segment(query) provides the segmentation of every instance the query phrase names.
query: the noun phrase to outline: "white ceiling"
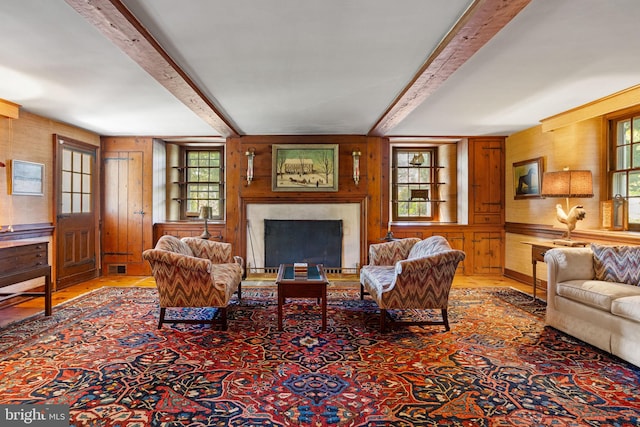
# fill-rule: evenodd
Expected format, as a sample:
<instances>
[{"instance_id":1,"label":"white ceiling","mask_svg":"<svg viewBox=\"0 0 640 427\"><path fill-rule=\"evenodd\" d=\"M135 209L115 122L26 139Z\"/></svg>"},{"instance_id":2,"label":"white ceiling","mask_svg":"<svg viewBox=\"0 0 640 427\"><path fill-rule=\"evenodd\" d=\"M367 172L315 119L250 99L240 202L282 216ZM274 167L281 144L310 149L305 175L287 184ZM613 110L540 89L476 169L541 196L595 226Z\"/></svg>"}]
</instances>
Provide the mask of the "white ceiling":
<instances>
[{"instance_id":1,"label":"white ceiling","mask_svg":"<svg viewBox=\"0 0 640 427\"><path fill-rule=\"evenodd\" d=\"M347 134L369 134L472 3L468 0L188 0L122 0L127 7L233 130L242 135ZM409 114L383 133L388 136L433 136L506 135L538 124L542 119L640 83L640 37L636 34L640 15L640 0L532 0L523 10ZM22 109L106 135L146 135L162 137L215 137L223 133L183 103L110 39L71 6L77 0L5 0L0 9L0 26L4 39L0 46L0 98L20 104Z\"/></svg>"}]
</instances>

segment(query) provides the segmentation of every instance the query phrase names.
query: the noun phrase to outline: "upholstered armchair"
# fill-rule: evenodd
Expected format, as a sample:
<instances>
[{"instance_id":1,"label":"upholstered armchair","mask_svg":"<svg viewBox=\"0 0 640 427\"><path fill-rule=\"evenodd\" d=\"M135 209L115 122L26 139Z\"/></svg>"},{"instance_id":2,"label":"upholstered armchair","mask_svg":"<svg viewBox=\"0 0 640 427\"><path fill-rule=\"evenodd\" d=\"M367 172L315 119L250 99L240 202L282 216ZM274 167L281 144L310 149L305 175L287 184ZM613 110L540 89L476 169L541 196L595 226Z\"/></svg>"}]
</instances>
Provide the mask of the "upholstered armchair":
<instances>
[{"instance_id":1,"label":"upholstered armchair","mask_svg":"<svg viewBox=\"0 0 640 427\"><path fill-rule=\"evenodd\" d=\"M374 299L380 308L380 329L384 333L388 319L388 310L423 309L437 309L441 311L442 321L406 321L397 323L413 324L444 325L446 330L450 329L448 318L448 302L449 294L458 265L465 257L465 252L452 249L446 239L441 236L434 236L421 240L416 237L369 245L369 264L362 267L360 272L361 300L367 292Z\"/></svg>"},{"instance_id":2,"label":"upholstered armchair","mask_svg":"<svg viewBox=\"0 0 640 427\"><path fill-rule=\"evenodd\" d=\"M234 293L238 292L238 298L241 298L241 283L244 272L244 263L242 257L232 256L232 244L189 237L180 239L166 234L160 238L154 248L143 251L143 258L150 263L159 294L160 316L157 328L161 328L163 323L196 323L219 324L223 330L227 330L227 307ZM217 307L219 315L209 320L191 319L165 319L166 309L180 307Z\"/></svg>"}]
</instances>

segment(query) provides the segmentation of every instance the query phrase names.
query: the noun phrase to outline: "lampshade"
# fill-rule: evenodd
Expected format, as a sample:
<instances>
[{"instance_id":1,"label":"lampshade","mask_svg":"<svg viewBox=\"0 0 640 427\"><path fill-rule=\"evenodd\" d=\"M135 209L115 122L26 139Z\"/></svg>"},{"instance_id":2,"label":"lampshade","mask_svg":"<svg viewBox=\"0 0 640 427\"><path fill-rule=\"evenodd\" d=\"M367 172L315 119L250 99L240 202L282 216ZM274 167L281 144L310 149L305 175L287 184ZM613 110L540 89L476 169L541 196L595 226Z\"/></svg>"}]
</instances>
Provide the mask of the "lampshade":
<instances>
[{"instance_id":1,"label":"lampshade","mask_svg":"<svg viewBox=\"0 0 640 427\"><path fill-rule=\"evenodd\" d=\"M546 197L584 198L588 198L593 197L592 174L590 170L565 170L554 172L545 172L543 176L541 196Z\"/></svg>"},{"instance_id":2,"label":"lampshade","mask_svg":"<svg viewBox=\"0 0 640 427\"><path fill-rule=\"evenodd\" d=\"M199 218L202 219L211 219L212 215L212 208L209 206L201 206L200 209Z\"/></svg>"}]
</instances>

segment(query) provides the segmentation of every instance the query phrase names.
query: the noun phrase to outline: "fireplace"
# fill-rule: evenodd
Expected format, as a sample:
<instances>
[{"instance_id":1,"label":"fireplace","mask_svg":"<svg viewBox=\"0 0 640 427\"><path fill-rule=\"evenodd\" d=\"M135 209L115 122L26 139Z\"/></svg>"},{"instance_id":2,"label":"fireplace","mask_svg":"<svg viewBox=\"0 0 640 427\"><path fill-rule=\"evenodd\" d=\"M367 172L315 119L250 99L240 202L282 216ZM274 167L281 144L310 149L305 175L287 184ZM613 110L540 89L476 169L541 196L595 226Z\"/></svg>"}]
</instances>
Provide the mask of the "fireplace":
<instances>
[{"instance_id":1,"label":"fireplace","mask_svg":"<svg viewBox=\"0 0 640 427\"><path fill-rule=\"evenodd\" d=\"M335 265L324 265L331 268L327 272L342 273L349 273L358 271L361 253L361 239L363 239L363 231L361 227L361 204L349 202L329 203L270 203L252 202L245 205L246 225L246 253L245 257L248 272L273 272L277 272L278 265L270 266L265 262L265 220L278 220L301 221L305 220L320 221L339 221L341 225L342 236L340 262Z\"/></svg>"},{"instance_id":2,"label":"fireplace","mask_svg":"<svg viewBox=\"0 0 640 427\"><path fill-rule=\"evenodd\" d=\"M277 267L281 264L290 264L296 262L304 262L312 264L320 264L329 268L337 268L342 267L342 220L278 220L266 219L264 223L265 235L265 268Z\"/></svg>"}]
</instances>

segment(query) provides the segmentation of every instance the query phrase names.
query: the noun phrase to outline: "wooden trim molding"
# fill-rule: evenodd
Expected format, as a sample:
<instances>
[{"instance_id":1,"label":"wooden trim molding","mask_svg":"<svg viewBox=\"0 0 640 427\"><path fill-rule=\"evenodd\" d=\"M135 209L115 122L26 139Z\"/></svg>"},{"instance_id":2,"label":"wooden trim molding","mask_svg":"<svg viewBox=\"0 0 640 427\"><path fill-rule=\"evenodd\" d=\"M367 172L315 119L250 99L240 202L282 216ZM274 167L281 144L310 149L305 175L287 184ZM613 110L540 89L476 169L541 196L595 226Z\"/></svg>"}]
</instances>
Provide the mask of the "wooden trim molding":
<instances>
[{"instance_id":1,"label":"wooden trim molding","mask_svg":"<svg viewBox=\"0 0 640 427\"><path fill-rule=\"evenodd\" d=\"M8 231L8 226L2 226L0 233L0 241L8 241L52 236L55 227L50 223L38 223L36 224L21 224L12 226L13 231Z\"/></svg>"},{"instance_id":2,"label":"wooden trim molding","mask_svg":"<svg viewBox=\"0 0 640 427\"><path fill-rule=\"evenodd\" d=\"M19 111L20 105L14 103L0 98L0 116L5 117L12 119L19 119Z\"/></svg>"},{"instance_id":3,"label":"wooden trim molding","mask_svg":"<svg viewBox=\"0 0 640 427\"><path fill-rule=\"evenodd\" d=\"M571 236L573 240L613 245L640 245L640 233L635 232L619 231L595 230L584 230L576 229L571 232ZM505 223L505 232L545 239L557 239L561 237L565 230L546 225L518 223Z\"/></svg>"},{"instance_id":4,"label":"wooden trim molding","mask_svg":"<svg viewBox=\"0 0 640 427\"><path fill-rule=\"evenodd\" d=\"M619 92L553 116L541 120L542 128L542 132L549 132L575 123L581 121L600 116L606 115L613 112L638 105L640 97L640 85L638 85Z\"/></svg>"}]
</instances>

